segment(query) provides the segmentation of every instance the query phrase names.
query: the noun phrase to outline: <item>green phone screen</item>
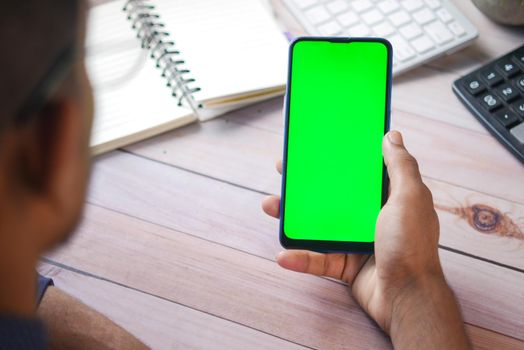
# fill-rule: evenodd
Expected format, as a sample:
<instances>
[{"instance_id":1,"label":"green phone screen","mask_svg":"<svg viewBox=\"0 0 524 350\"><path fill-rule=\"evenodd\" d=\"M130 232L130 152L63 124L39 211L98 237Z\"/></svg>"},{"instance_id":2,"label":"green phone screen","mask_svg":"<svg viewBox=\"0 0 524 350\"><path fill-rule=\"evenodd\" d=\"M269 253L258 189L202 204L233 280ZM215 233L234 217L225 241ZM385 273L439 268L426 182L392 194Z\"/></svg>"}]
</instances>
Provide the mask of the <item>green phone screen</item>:
<instances>
[{"instance_id":1,"label":"green phone screen","mask_svg":"<svg viewBox=\"0 0 524 350\"><path fill-rule=\"evenodd\" d=\"M313 40L295 41L291 56L291 69L288 94L287 146L283 209L283 232L289 239L335 241L373 242L376 220L382 204L383 159L381 145L386 126L387 110L388 58L389 51L385 43L369 41L335 42Z\"/></svg>"}]
</instances>

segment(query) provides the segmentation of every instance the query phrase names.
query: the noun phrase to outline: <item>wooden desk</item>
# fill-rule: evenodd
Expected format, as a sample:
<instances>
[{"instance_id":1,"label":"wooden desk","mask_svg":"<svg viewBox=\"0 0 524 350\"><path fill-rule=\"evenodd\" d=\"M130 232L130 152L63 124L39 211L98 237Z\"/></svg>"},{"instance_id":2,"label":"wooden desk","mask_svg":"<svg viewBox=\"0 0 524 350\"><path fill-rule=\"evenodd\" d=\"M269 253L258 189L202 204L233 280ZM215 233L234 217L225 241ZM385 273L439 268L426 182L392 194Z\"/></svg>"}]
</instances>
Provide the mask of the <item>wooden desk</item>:
<instances>
[{"instance_id":1,"label":"wooden desk","mask_svg":"<svg viewBox=\"0 0 524 350\"><path fill-rule=\"evenodd\" d=\"M56 285L108 316L154 348L228 348L239 349L324 348L390 348L390 341L358 307L343 284L330 280L283 271L273 260L280 248L277 238L277 222L261 213L260 202L266 193L279 193L280 179L274 169L274 162L281 157L282 133L281 98L247 108L203 124L189 126L96 159L84 220L74 238L63 248L49 255L40 270L55 279ZM524 30L500 27L483 17L469 1L455 1L480 30L480 38L469 48L421 67L394 80L392 126L404 133L407 146L419 160L424 179L433 192L441 222L441 257L447 278L459 299L470 335L477 348L524 349L524 166L518 162L481 127L452 94L451 82L462 74L518 46L524 40ZM474 204L483 204L501 212L513 225L500 226L496 234L482 234L467 222ZM456 214L463 208L466 218Z\"/></svg>"}]
</instances>

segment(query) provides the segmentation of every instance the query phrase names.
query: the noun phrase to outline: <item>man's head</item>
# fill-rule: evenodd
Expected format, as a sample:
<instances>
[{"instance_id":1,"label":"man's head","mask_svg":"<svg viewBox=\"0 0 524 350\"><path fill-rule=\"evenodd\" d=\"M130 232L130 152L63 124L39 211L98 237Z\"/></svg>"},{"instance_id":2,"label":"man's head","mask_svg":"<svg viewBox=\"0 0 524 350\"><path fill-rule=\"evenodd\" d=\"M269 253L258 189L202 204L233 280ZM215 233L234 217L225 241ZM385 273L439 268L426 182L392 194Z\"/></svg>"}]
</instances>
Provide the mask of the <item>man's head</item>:
<instances>
[{"instance_id":1,"label":"man's head","mask_svg":"<svg viewBox=\"0 0 524 350\"><path fill-rule=\"evenodd\" d=\"M89 169L89 138L92 116L92 105L90 88L83 61L86 3L80 0L25 0L6 2L0 14L0 41L5 48L0 56L0 245L7 244L15 250L28 249L37 254L66 238L79 219L83 204Z\"/></svg>"}]
</instances>

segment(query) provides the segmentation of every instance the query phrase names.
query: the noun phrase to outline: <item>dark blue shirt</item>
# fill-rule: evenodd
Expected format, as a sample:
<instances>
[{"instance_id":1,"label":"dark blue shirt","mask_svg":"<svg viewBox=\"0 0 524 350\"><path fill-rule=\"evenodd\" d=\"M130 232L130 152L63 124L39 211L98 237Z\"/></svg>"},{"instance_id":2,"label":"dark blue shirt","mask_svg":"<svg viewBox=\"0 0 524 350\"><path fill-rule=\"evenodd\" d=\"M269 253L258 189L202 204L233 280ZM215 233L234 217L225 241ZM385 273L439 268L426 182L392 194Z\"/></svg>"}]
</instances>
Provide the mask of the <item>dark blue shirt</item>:
<instances>
[{"instance_id":1,"label":"dark blue shirt","mask_svg":"<svg viewBox=\"0 0 524 350\"><path fill-rule=\"evenodd\" d=\"M47 341L45 329L43 322L38 319L31 319L10 315L4 315L0 314L0 350L21 349L19 350L32 349L38 350L47 348ZM53 285L53 283L51 279L38 275L37 291L36 299L38 304L39 304L48 286Z\"/></svg>"},{"instance_id":2,"label":"dark blue shirt","mask_svg":"<svg viewBox=\"0 0 524 350\"><path fill-rule=\"evenodd\" d=\"M43 322L37 319L27 319L14 316L4 315L0 315L0 349L4 350L5 349L15 349L19 350L32 349L38 350L46 348L47 340Z\"/></svg>"}]
</instances>

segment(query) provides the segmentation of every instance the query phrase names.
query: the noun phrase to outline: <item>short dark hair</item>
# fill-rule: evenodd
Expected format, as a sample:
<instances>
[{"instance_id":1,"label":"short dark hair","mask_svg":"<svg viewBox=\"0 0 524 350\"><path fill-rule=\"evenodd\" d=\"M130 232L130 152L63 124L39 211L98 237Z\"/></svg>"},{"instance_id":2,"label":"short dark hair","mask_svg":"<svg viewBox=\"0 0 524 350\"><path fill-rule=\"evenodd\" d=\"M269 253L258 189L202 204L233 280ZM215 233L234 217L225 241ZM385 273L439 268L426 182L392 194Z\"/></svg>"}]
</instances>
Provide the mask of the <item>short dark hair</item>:
<instances>
[{"instance_id":1,"label":"short dark hair","mask_svg":"<svg viewBox=\"0 0 524 350\"><path fill-rule=\"evenodd\" d=\"M3 4L0 14L0 43L4 48L0 57L0 135L7 126L13 123L15 117L34 90L41 82L56 61L68 46L74 46L78 36L78 23L79 9L77 0L25 0L21 1L10 1Z\"/></svg>"}]
</instances>

